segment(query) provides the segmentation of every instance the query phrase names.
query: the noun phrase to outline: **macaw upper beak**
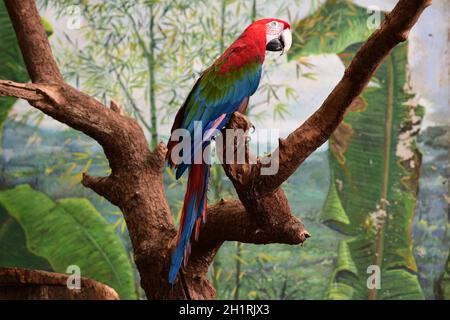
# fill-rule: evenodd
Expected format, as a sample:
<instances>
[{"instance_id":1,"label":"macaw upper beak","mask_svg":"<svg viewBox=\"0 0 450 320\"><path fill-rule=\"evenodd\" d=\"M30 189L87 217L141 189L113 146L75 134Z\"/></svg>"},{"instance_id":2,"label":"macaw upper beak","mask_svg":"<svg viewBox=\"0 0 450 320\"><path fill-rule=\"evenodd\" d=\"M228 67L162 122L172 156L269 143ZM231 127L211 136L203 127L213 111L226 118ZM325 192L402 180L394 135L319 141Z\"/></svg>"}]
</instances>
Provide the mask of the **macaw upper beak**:
<instances>
[{"instance_id":1,"label":"macaw upper beak","mask_svg":"<svg viewBox=\"0 0 450 320\"><path fill-rule=\"evenodd\" d=\"M287 52L290 48L292 44L292 35L290 29L285 29L280 35L279 37L271 40L267 43L266 48L267 51L278 51Z\"/></svg>"}]
</instances>

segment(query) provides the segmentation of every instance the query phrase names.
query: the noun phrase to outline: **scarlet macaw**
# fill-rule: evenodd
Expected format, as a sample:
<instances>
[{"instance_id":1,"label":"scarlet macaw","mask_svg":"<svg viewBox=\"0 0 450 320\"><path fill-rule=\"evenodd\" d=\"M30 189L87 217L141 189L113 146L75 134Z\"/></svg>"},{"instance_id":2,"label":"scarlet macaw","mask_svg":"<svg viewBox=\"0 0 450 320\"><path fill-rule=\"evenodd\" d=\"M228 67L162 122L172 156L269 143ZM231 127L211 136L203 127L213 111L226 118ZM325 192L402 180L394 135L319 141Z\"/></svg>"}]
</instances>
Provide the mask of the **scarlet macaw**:
<instances>
[{"instance_id":1,"label":"scarlet macaw","mask_svg":"<svg viewBox=\"0 0 450 320\"><path fill-rule=\"evenodd\" d=\"M260 81L266 51L288 51L292 43L292 37L289 23L279 19L261 19L248 26L242 34L214 63L201 74L175 118L171 132L166 159L170 167L176 168L176 178L181 177L185 170L189 168L189 174L178 235L177 246L173 253L169 275L169 283L173 284L183 261L186 265L189 254L191 237L195 224L195 234L193 238L197 239L201 222L205 220L209 171L209 165L203 160L194 162L193 158L200 148L202 152L210 142L212 137L197 142L197 147L194 142L190 142L192 153L191 161L180 162L180 155L176 154L174 148L180 141L174 137L174 130L179 129L185 129L193 136L197 129L200 122L203 135L210 129L222 129L230 119L232 114L238 110L242 112L246 109L250 98L256 91Z\"/></svg>"}]
</instances>

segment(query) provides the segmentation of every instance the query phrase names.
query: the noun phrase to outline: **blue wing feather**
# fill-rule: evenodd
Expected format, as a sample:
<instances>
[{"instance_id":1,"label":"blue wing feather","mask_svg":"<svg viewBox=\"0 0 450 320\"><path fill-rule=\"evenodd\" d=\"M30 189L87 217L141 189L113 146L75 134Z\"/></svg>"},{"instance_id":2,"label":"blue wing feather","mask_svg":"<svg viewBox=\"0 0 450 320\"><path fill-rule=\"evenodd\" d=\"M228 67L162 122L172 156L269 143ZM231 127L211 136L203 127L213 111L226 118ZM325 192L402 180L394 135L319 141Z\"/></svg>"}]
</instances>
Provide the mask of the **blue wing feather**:
<instances>
[{"instance_id":1,"label":"blue wing feather","mask_svg":"<svg viewBox=\"0 0 450 320\"><path fill-rule=\"evenodd\" d=\"M218 117L225 113L227 116L218 129L220 130L227 123L231 116L239 107L244 100L254 94L258 87L262 72L262 66L260 63L259 66L249 72L244 72L240 79L239 79L227 87L221 88L216 88L219 92L223 92L222 97L213 102L208 97L208 85L217 87L221 81L214 81L219 75L217 74L213 76L209 75L205 81L203 75L188 97L188 101L185 102L186 108L184 112L184 117L181 127L187 129L193 138L195 123L199 121L202 123L202 133L204 134L210 123L215 121ZM182 176L189 166L183 163L178 165L176 175L177 179ZM217 69L211 69L206 71L218 73ZM194 156L194 151L190 154ZM214 92L210 89L209 93ZM192 151L194 148L192 145Z\"/></svg>"}]
</instances>

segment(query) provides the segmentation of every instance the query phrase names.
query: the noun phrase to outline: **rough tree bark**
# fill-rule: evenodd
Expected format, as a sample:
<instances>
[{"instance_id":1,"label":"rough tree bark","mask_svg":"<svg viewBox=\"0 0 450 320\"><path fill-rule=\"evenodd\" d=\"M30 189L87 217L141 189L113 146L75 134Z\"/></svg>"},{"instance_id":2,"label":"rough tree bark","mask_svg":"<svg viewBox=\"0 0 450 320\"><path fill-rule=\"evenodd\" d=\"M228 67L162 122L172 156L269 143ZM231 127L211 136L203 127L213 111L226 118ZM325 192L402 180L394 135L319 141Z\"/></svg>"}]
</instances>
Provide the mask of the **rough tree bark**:
<instances>
[{"instance_id":1,"label":"rough tree bark","mask_svg":"<svg viewBox=\"0 0 450 320\"><path fill-rule=\"evenodd\" d=\"M67 285L69 276L67 275L43 271L14 268L0 268L0 299L41 300L55 299L60 300L118 300L119 297L116 291L108 286L93 280L84 278L80 278L80 289L69 289Z\"/></svg>"},{"instance_id":2,"label":"rough tree bark","mask_svg":"<svg viewBox=\"0 0 450 320\"><path fill-rule=\"evenodd\" d=\"M346 110L351 103L361 92L383 59L395 45L406 40L410 30L426 7L431 4L431 0L400 0L381 26L358 52L339 83L319 109L304 123L284 140L280 140L279 148L271 155L273 161L278 161L280 170L274 175L261 175L261 170L268 159L258 159L256 164L223 165L237 192L240 200L224 200L208 208L208 221L202 228L199 241L194 243L189 262L172 289L167 280L171 252L175 245L176 232L163 186L163 165L166 149L163 142L151 151L142 130L134 120L124 115L119 105L113 102L109 109L96 100L65 83L56 64L35 4L33 0L5 0L32 83L23 84L0 80L0 96L12 96L26 100L34 107L57 120L92 137L102 146L112 171L108 177L94 177L84 174L82 183L120 208L124 215L131 239L135 261L141 276L141 284L149 299L206 299L215 297L215 291L207 279L207 271L217 251L225 240L259 244L277 243L302 244L309 235L301 221L292 214L287 198L280 186L300 165L310 154L326 141L341 121ZM244 116L235 114L228 128L247 128L251 125Z\"/></svg>"}]
</instances>

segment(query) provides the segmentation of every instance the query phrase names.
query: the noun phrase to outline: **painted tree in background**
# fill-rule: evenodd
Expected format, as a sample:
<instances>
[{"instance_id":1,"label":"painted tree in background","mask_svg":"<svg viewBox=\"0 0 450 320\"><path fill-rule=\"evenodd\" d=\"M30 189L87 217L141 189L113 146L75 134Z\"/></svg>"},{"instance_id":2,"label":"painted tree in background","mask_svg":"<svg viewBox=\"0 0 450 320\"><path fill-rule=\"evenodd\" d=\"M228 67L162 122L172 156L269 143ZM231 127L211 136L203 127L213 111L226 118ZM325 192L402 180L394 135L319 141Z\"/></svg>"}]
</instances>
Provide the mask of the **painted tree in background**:
<instances>
[{"instance_id":1,"label":"painted tree in background","mask_svg":"<svg viewBox=\"0 0 450 320\"><path fill-rule=\"evenodd\" d=\"M329 144L331 180L328 198L324 206L321 219L329 226L352 237L340 242L337 261L326 295L330 299L422 299L423 295L416 275L417 269L412 252L411 225L415 206L421 157L415 145L415 137L419 131L423 110L420 106L409 105L408 100L412 97L406 91L407 43L395 48L378 70L369 85L349 109L345 119L330 138ZM345 1L327 1L316 13L296 25L297 55L306 55L322 53L338 53L346 67L361 45L361 41L372 31L368 28L367 10ZM373 264L381 269L381 290L368 286L368 268Z\"/></svg>"},{"instance_id":2,"label":"painted tree in background","mask_svg":"<svg viewBox=\"0 0 450 320\"><path fill-rule=\"evenodd\" d=\"M66 40L73 45L62 47L61 57L64 57L65 74L73 80L81 87L103 100L108 96L121 100L129 114L137 118L149 133L152 146L160 141L158 126L161 118L167 117L170 110L180 103L180 93L192 76L192 64L188 63L195 57L188 37L178 37L179 34L190 34L185 31L189 26L179 24L177 19L182 16L189 20L195 20L196 9L202 1L132 1L120 1L95 3L66 0L57 2L51 1L43 1L44 5L52 7L61 16L80 14L79 35L83 37L82 43L71 35L67 35ZM173 60L178 62L174 67Z\"/></svg>"}]
</instances>

